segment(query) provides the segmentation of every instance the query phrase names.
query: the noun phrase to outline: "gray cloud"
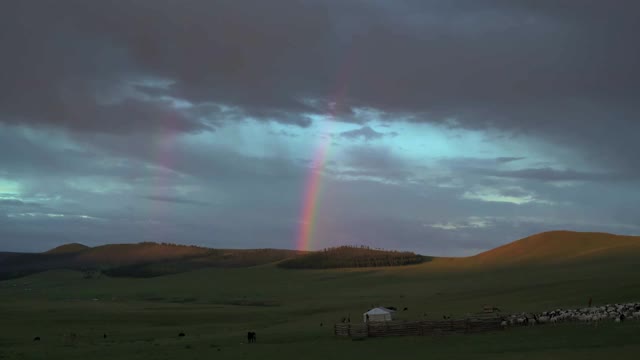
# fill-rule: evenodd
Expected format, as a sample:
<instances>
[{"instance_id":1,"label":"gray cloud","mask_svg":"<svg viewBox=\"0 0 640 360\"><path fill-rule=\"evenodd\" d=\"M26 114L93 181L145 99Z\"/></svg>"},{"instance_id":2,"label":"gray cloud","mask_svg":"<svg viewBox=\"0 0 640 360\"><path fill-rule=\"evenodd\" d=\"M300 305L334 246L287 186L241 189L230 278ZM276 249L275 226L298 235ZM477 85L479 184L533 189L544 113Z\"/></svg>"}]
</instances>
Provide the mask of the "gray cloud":
<instances>
[{"instance_id":1,"label":"gray cloud","mask_svg":"<svg viewBox=\"0 0 640 360\"><path fill-rule=\"evenodd\" d=\"M342 132L340 135L342 137L354 139L361 138L367 141L374 140L382 138L386 136L397 136L397 132L393 132L385 133L376 131L369 126L363 126L361 128Z\"/></svg>"},{"instance_id":2,"label":"gray cloud","mask_svg":"<svg viewBox=\"0 0 640 360\"><path fill-rule=\"evenodd\" d=\"M551 168L527 168L523 169L514 170L478 169L471 169L475 173L488 176L508 178L536 180L543 181L610 181L622 180L629 179L621 174L613 173L602 173L586 172L568 169L569 170L559 170Z\"/></svg>"},{"instance_id":3,"label":"gray cloud","mask_svg":"<svg viewBox=\"0 0 640 360\"><path fill-rule=\"evenodd\" d=\"M146 195L148 196L143 196L143 198L155 201L168 202L172 203L192 205L201 206L206 206L211 205L207 202L201 201L172 196L150 195Z\"/></svg>"},{"instance_id":4,"label":"gray cloud","mask_svg":"<svg viewBox=\"0 0 640 360\"><path fill-rule=\"evenodd\" d=\"M499 163L509 163L517 161L527 159L524 157L501 157L494 159Z\"/></svg>"}]
</instances>

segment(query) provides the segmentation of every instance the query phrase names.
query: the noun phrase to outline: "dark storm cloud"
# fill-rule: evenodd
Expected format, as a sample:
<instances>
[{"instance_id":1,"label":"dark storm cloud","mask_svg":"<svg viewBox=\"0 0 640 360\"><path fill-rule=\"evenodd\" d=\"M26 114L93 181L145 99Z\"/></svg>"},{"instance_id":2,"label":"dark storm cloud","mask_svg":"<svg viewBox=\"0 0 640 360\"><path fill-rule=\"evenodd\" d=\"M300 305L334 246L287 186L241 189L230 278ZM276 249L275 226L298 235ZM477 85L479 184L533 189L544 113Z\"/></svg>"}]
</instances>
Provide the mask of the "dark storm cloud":
<instances>
[{"instance_id":1,"label":"dark storm cloud","mask_svg":"<svg viewBox=\"0 0 640 360\"><path fill-rule=\"evenodd\" d=\"M435 121L453 116L462 126L480 128L488 126L535 133L573 144L594 143L601 161L617 152L638 150L625 128L638 129L631 123L640 113L637 103L640 50L635 44L640 6L636 1L617 1L614 6L602 1L409 1L400 2L278 1L150 1L110 2L62 1L50 2L26 1L4 3L1 17L3 54L1 76L2 121L49 123L85 130L124 131L144 126L169 127L184 131L202 130L203 125L155 102L126 102L113 108L95 105L95 93L110 93L124 82L141 77L163 79L172 82L165 93L194 103L213 102L241 107L248 115L307 127L310 120L301 114L326 112L308 104L307 99L332 102L348 113L349 106L363 106L410 115L416 121ZM618 166L633 167L631 157L618 157Z\"/></svg>"}]
</instances>

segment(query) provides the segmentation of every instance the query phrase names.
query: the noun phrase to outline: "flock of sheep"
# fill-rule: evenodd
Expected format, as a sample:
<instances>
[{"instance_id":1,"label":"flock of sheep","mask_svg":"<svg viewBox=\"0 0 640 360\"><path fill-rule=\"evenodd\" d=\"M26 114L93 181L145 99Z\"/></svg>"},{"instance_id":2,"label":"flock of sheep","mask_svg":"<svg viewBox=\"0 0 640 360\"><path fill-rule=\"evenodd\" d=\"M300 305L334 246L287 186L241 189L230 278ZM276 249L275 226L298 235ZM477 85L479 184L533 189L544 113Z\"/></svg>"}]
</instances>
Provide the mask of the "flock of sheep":
<instances>
[{"instance_id":1,"label":"flock of sheep","mask_svg":"<svg viewBox=\"0 0 640 360\"><path fill-rule=\"evenodd\" d=\"M523 313L510 315L503 320L502 326L517 325L528 325L574 321L589 322L595 322L603 320L612 320L620 323L626 319L640 319L640 303L627 303L625 304L610 304L599 306L588 307L577 309L559 309L537 313Z\"/></svg>"}]
</instances>

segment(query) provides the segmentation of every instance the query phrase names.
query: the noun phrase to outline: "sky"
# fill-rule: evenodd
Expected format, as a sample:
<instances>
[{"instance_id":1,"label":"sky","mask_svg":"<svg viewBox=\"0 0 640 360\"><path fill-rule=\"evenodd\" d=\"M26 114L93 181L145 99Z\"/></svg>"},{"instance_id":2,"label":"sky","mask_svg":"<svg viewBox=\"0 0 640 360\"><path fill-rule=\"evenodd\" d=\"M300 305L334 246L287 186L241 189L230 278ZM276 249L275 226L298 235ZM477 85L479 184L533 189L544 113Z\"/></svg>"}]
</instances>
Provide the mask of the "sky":
<instances>
[{"instance_id":1,"label":"sky","mask_svg":"<svg viewBox=\"0 0 640 360\"><path fill-rule=\"evenodd\" d=\"M558 229L640 234L640 48L638 44L640 1L628 0L393 0L221 0L55 1L13 0L0 3L0 251L42 251L71 241L90 245L155 241L223 248L319 249L342 245L361 245L441 256L468 256L538 232Z\"/></svg>"}]
</instances>

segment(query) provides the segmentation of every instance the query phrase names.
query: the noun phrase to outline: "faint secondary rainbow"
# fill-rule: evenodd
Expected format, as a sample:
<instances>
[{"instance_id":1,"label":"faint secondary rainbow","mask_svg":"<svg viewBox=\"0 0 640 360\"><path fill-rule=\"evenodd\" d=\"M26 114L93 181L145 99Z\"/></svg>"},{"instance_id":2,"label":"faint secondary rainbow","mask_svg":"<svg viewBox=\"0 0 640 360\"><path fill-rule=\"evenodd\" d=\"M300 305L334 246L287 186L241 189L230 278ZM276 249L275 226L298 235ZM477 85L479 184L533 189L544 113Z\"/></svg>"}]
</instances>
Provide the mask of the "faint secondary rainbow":
<instances>
[{"instance_id":1,"label":"faint secondary rainbow","mask_svg":"<svg viewBox=\"0 0 640 360\"><path fill-rule=\"evenodd\" d=\"M328 116L322 120L320 135L318 144L315 149L309 173L305 184L302 209L302 216L300 221L296 243L296 249L306 251L312 249L317 221L317 212L320 204L322 185L322 177L330 152L332 140L332 132L335 118L340 106L344 103L347 87L347 80L351 67L353 50L348 55L338 77L338 90L329 106Z\"/></svg>"}]
</instances>

